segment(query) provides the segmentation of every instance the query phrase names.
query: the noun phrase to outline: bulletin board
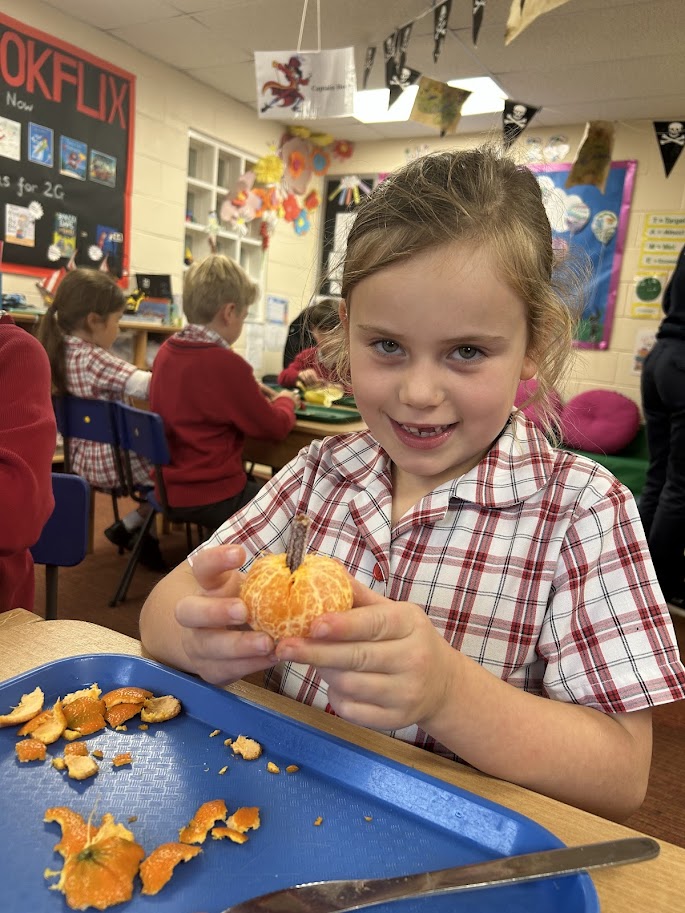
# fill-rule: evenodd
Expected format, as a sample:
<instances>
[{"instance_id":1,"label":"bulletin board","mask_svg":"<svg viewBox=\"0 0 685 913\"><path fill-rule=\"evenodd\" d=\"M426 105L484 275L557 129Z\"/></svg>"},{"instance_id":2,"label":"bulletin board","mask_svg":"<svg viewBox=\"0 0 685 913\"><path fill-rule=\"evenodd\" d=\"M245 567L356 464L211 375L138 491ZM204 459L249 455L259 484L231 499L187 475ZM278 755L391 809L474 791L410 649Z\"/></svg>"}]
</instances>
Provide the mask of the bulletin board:
<instances>
[{"instance_id":1,"label":"bulletin board","mask_svg":"<svg viewBox=\"0 0 685 913\"><path fill-rule=\"evenodd\" d=\"M116 66L0 13L0 217L4 244L3 271L45 276L71 261L79 266L103 267L118 277L128 274L135 76Z\"/></svg>"},{"instance_id":2,"label":"bulletin board","mask_svg":"<svg viewBox=\"0 0 685 913\"><path fill-rule=\"evenodd\" d=\"M611 164L604 192L592 185L565 186L572 165L567 163L531 164L530 169L536 174L542 190L543 200L552 229L554 246L561 251L577 257L581 267L589 267L590 277L585 290L583 314L576 334L575 345L581 348L605 349L609 346L636 170L637 161L618 161Z\"/></svg>"}]
</instances>

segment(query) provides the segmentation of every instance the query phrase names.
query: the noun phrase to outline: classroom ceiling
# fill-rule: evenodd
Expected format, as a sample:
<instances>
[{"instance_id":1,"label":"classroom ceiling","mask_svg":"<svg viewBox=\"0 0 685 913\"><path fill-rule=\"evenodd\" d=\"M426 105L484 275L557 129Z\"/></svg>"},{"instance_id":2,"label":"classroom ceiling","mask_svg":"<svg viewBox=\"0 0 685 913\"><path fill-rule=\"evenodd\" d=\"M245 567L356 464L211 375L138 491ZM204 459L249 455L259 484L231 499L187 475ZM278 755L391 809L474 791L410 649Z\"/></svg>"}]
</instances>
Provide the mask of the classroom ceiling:
<instances>
[{"instance_id":1,"label":"classroom ceiling","mask_svg":"<svg viewBox=\"0 0 685 913\"><path fill-rule=\"evenodd\" d=\"M542 108L533 122L537 129L598 119L622 121L636 119L664 120L685 119L684 0L571 0L540 17L506 47L503 34L512 0L487 0L477 48L472 45L472 0L453 0L447 37L437 64L433 64L432 0L310 0L301 45L303 51L317 48L317 4L320 9L321 48L354 46L359 88L366 47L374 43L379 49L367 88L383 88L382 40L396 28L415 20L406 63L437 80L490 75L511 99ZM94 0L45 0L50 5L256 110L254 51L297 49L304 0ZM435 130L412 122L365 125L350 117L317 122L317 128L354 141L435 136ZM463 117L457 133L487 132L501 127L501 113Z\"/></svg>"}]
</instances>

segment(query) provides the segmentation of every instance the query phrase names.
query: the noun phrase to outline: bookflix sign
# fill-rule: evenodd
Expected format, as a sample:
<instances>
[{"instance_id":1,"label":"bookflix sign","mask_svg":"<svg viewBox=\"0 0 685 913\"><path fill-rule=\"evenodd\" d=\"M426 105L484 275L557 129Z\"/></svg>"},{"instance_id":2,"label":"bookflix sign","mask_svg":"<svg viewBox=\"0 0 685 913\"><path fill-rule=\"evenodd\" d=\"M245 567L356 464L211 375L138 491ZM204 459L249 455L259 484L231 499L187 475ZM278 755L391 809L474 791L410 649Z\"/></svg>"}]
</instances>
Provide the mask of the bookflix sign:
<instances>
[{"instance_id":1,"label":"bookflix sign","mask_svg":"<svg viewBox=\"0 0 685 913\"><path fill-rule=\"evenodd\" d=\"M64 265L65 258L79 266L104 267L119 277L128 273L135 77L116 66L0 13L0 223L5 244L3 270L43 276Z\"/></svg>"}]
</instances>

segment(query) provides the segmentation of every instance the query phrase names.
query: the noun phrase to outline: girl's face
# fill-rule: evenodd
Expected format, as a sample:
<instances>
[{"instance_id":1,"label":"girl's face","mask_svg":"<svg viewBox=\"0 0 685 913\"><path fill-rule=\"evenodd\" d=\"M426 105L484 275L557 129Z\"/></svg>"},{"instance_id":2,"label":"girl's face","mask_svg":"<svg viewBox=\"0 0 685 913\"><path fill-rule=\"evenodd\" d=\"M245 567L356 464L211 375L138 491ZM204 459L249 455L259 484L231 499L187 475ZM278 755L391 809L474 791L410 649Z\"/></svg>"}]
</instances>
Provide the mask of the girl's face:
<instances>
[{"instance_id":1,"label":"girl's face","mask_svg":"<svg viewBox=\"0 0 685 913\"><path fill-rule=\"evenodd\" d=\"M104 317L97 315L92 315L96 318L91 323L91 341L98 346L106 350L110 350L119 333L119 322L124 312L124 307Z\"/></svg>"},{"instance_id":2,"label":"girl's face","mask_svg":"<svg viewBox=\"0 0 685 913\"><path fill-rule=\"evenodd\" d=\"M497 277L487 250L448 245L410 258L366 278L354 288L347 319L341 305L341 318L346 325L350 355L350 368L357 406L372 433L394 462L394 484L421 497L440 484L464 474L480 461L506 424L520 380L532 378L536 367L529 355L525 303Z\"/></svg>"}]
</instances>

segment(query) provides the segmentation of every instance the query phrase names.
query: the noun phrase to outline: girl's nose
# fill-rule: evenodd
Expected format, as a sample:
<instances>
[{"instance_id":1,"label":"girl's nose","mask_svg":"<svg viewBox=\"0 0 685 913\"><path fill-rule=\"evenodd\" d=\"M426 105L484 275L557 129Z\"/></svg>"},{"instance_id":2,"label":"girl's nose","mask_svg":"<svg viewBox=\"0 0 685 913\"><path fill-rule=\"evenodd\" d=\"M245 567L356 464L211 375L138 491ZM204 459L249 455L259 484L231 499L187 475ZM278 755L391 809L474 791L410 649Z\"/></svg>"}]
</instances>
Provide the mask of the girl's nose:
<instances>
[{"instance_id":1,"label":"girl's nose","mask_svg":"<svg viewBox=\"0 0 685 913\"><path fill-rule=\"evenodd\" d=\"M444 398L444 387L440 378L440 373L433 370L425 365L418 365L404 372L399 393L400 402L404 405L419 409L433 408L441 404Z\"/></svg>"}]
</instances>

